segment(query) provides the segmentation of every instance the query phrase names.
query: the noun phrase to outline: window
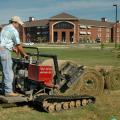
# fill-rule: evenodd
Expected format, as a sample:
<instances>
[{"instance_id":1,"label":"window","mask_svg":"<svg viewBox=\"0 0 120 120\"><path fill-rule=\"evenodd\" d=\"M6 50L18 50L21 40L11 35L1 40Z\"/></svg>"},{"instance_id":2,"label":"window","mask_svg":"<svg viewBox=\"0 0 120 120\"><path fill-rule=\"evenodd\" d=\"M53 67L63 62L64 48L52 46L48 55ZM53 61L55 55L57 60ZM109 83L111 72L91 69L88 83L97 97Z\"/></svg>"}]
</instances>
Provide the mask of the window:
<instances>
[{"instance_id":1,"label":"window","mask_svg":"<svg viewBox=\"0 0 120 120\"><path fill-rule=\"evenodd\" d=\"M91 35L91 32L87 32L88 35Z\"/></svg>"},{"instance_id":2,"label":"window","mask_svg":"<svg viewBox=\"0 0 120 120\"><path fill-rule=\"evenodd\" d=\"M67 22L61 22L54 25L55 30L56 29L73 29L74 27L75 26Z\"/></svg>"},{"instance_id":3,"label":"window","mask_svg":"<svg viewBox=\"0 0 120 120\"><path fill-rule=\"evenodd\" d=\"M38 36L40 33L41 32L37 32Z\"/></svg>"},{"instance_id":4,"label":"window","mask_svg":"<svg viewBox=\"0 0 120 120\"><path fill-rule=\"evenodd\" d=\"M88 29L92 28L90 27L92 26L87 26Z\"/></svg>"},{"instance_id":5,"label":"window","mask_svg":"<svg viewBox=\"0 0 120 120\"><path fill-rule=\"evenodd\" d=\"M39 29L40 27L41 26L36 27Z\"/></svg>"},{"instance_id":6,"label":"window","mask_svg":"<svg viewBox=\"0 0 120 120\"><path fill-rule=\"evenodd\" d=\"M85 35L88 34L84 31L81 31L80 34L81 35Z\"/></svg>"},{"instance_id":7,"label":"window","mask_svg":"<svg viewBox=\"0 0 120 120\"><path fill-rule=\"evenodd\" d=\"M80 25L81 30L82 29L86 29L88 27L85 25Z\"/></svg>"}]
</instances>

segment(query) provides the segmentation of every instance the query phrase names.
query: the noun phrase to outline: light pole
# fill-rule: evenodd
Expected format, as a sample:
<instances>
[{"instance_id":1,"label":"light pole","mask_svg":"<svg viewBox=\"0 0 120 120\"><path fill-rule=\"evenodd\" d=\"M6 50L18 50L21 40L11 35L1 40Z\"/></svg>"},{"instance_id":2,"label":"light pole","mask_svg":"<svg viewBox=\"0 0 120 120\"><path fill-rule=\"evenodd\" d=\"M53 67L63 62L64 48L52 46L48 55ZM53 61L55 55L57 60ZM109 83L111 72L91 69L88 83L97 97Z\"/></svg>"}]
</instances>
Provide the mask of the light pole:
<instances>
[{"instance_id":1,"label":"light pole","mask_svg":"<svg viewBox=\"0 0 120 120\"><path fill-rule=\"evenodd\" d=\"M115 42L115 49L117 46L117 20L118 22L117 17L117 9L118 5L116 4L112 5L114 6L116 10L115 21L116 21L115 24L115 40L114 38Z\"/></svg>"}]
</instances>

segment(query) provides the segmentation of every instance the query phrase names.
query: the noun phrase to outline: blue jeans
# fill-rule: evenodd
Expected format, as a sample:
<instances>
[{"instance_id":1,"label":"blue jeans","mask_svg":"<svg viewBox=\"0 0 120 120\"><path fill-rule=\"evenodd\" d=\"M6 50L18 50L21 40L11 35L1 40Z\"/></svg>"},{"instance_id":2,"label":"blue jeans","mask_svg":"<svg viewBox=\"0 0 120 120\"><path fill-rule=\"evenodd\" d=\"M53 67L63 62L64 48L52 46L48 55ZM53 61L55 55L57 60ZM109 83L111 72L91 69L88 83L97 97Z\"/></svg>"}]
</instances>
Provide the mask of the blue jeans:
<instances>
[{"instance_id":1,"label":"blue jeans","mask_svg":"<svg viewBox=\"0 0 120 120\"><path fill-rule=\"evenodd\" d=\"M3 72L3 78L4 88L3 89L5 94L8 93L9 93L13 92L13 88L12 85L14 76L12 68L13 61L12 63L11 53L8 49L4 48L0 50L0 55L1 61Z\"/></svg>"}]
</instances>

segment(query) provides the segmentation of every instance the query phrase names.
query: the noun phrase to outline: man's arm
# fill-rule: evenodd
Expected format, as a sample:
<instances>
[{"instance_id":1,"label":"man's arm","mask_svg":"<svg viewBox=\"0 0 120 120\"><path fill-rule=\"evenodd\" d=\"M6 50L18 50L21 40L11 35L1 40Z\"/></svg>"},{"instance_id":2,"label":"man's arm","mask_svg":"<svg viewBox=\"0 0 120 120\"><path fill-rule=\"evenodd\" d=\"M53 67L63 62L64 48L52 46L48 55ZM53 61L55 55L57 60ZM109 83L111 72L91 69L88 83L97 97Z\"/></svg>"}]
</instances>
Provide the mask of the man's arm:
<instances>
[{"instance_id":1,"label":"man's arm","mask_svg":"<svg viewBox=\"0 0 120 120\"><path fill-rule=\"evenodd\" d=\"M17 50L12 49L18 54L19 54L19 51L27 60L28 58L28 56L25 52L20 42L20 38L19 33L17 30L18 29L14 29L13 33L14 31L14 37L13 41L15 45L16 49Z\"/></svg>"},{"instance_id":2,"label":"man's arm","mask_svg":"<svg viewBox=\"0 0 120 120\"><path fill-rule=\"evenodd\" d=\"M28 59L28 56L25 52L22 46L20 45L22 44L18 44L17 46L16 44L16 47L21 54L25 56L24 57Z\"/></svg>"}]
</instances>

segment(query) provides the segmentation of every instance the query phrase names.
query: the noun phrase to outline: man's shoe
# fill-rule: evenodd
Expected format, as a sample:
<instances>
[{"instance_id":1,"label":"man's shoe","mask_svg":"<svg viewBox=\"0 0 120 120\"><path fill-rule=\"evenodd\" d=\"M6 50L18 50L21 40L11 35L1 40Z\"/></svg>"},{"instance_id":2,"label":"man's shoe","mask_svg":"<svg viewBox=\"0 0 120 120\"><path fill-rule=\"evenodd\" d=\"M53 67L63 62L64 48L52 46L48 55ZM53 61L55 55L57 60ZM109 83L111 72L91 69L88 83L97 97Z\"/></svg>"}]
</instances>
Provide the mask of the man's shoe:
<instances>
[{"instance_id":1,"label":"man's shoe","mask_svg":"<svg viewBox=\"0 0 120 120\"><path fill-rule=\"evenodd\" d=\"M5 93L5 96L8 97L15 97L19 96L19 94L12 92L10 93Z\"/></svg>"}]
</instances>

